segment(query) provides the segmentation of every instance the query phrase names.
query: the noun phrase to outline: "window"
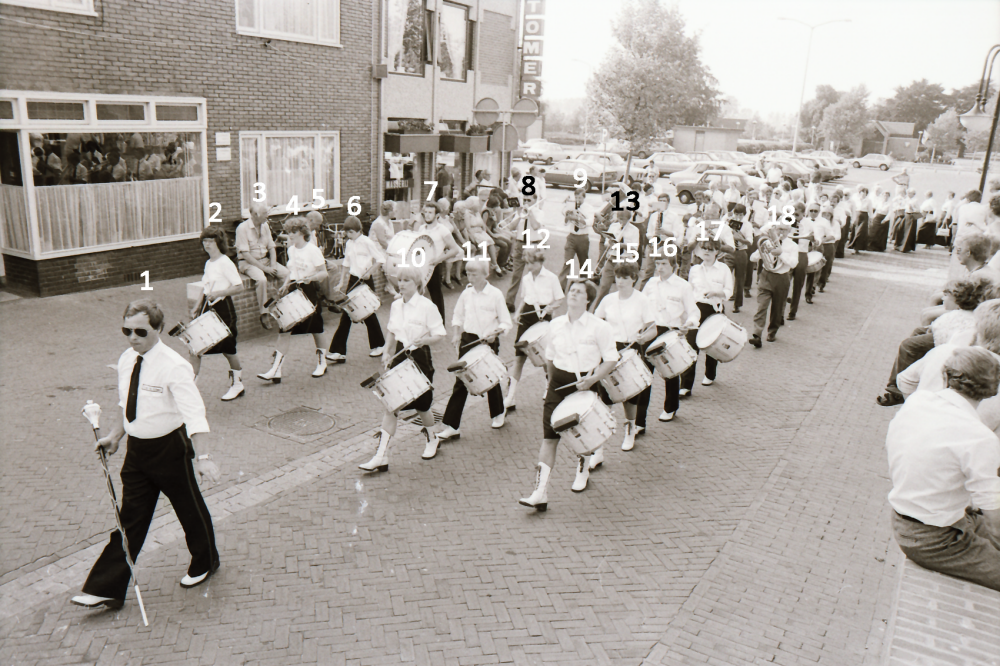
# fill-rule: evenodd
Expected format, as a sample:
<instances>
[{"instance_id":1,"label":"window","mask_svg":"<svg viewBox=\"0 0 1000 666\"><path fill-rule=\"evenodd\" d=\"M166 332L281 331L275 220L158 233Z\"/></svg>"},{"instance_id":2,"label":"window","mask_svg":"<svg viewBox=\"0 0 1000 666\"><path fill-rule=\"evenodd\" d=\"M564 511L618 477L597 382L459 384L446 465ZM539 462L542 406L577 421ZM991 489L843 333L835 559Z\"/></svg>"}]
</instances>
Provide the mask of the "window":
<instances>
[{"instance_id":1,"label":"window","mask_svg":"<svg viewBox=\"0 0 1000 666\"><path fill-rule=\"evenodd\" d=\"M143 121L146 119L145 111L145 104L107 104L97 103L97 120Z\"/></svg>"},{"instance_id":2,"label":"window","mask_svg":"<svg viewBox=\"0 0 1000 666\"><path fill-rule=\"evenodd\" d=\"M174 105L156 104L156 117L158 121L168 121L197 122L199 119L198 111L199 105Z\"/></svg>"},{"instance_id":3,"label":"window","mask_svg":"<svg viewBox=\"0 0 1000 666\"><path fill-rule=\"evenodd\" d=\"M34 120L85 120L85 104L81 102L32 101L28 101L27 106L28 118Z\"/></svg>"},{"instance_id":4,"label":"window","mask_svg":"<svg viewBox=\"0 0 1000 666\"><path fill-rule=\"evenodd\" d=\"M6 4L55 11L96 16L93 5L93 0L0 0L0 4Z\"/></svg>"},{"instance_id":5,"label":"window","mask_svg":"<svg viewBox=\"0 0 1000 666\"><path fill-rule=\"evenodd\" d=\"M423 76L425 64L430 55L429 40L429 14L424 7L425 0L387 0L387 23L388 27L387 46L388 67L390 72L402 74L410 74Z\"/></svg>"},{"instance_id":6,"label":"window","mask_svg":"<svg viewBox=\"0 0 1000 666\"><path fill-rule=\"evenodd\" d=\"M237 22L237 32L242 34L335 46L340 46L340 0L236 0Z\"/></svg>"},{"instance_id":7,"label":"window","mask_svg":"<svg viewBox=\"0 0 1000 666\"><path fill-rule=\"evenodd\" d=\"M314 190L320 190L324 201L323 207L340 206L339 175L339 133L293 133L289 132L269 133L244 133L240 134L241 205L246 211L255 197L255 183L264 183L265 201L273 212L285 212L293 196L297 197L300 209L309 206L314 199ZM258 187L256 197L260 198Z\"/></svg>"},{"instance_id":8,"label":"window","mask_svg":"<svg viewBox=\"0 0 1000 666\"><path fill-rule=\"evenodd\" d=\"M438 45L438 65L441 71L442 78L452 80L465 81L469 64L468 52L469 36L468 7L445 2L442 6L440 17L440 33Z\"/></svg>"}]
</instances>

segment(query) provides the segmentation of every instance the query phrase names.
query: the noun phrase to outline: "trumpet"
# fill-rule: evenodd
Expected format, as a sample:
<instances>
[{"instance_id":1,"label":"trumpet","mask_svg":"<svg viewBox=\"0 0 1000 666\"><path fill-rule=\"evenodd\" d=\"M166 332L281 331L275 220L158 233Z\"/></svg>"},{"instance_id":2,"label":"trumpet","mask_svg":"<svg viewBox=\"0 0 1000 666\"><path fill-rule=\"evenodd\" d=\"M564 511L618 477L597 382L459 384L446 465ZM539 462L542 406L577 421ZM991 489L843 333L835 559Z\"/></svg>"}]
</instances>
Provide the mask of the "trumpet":
<instances>
[{"instance_id":1,"label":"trumpet","mask_svg":"<svg viewBox=\"0 0 1000 666\"><path fill-rule=\"evenodd\" d=\"M778 239L775 228L772 225L765 229L765 234L760 238L758 246L759 256L763 264L765 270L771 271L775 270L777 260L773 253L773 249L780 246L780 242Z\"/></svg>"}]
</instances>

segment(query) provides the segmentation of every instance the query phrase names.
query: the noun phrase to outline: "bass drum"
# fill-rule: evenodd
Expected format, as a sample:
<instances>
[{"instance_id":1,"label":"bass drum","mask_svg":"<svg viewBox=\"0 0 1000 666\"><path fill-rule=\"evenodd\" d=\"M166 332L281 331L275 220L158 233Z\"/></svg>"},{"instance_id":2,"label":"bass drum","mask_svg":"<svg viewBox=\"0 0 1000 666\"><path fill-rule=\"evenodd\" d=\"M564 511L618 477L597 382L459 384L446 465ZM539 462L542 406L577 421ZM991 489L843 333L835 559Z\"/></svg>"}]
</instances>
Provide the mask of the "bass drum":
<instances>
[{"instance_id":1,"label":"bass drum","mask_svg":"<svg viewBox=\"0 0 1000 666\"><path fill-rule=\"evenodd\" d=\"M387 280L393 287L398 289L398 277L400 269L406 266L415 267L422 275L422 285L426 285L432 275L436 262L437 253L433 239L429 235L407 230L396 233L390 241L386 250L386 260L384 266L384 270Z\"/></svg>"}]
</instances>

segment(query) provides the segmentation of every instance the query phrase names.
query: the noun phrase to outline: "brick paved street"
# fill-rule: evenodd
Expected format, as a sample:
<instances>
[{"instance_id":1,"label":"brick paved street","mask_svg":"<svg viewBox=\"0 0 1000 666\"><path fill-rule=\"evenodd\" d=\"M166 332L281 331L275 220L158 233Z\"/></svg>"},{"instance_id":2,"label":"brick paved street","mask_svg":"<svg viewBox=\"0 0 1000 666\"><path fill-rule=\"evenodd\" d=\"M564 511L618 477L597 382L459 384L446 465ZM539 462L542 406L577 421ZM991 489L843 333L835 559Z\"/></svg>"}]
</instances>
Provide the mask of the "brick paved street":
<instances>
[{"instance_id":1,"label":"brick paved street","mask_svg":"<svg viewBox=\"0 0 1000 666\"><path fill-rule=\"evenodd\" d=\"M186 550L169 509L164 506L138 566L150 627L144 627L134 597L118 612L94 612L69 605L112 522L86 422L77 413L88 397L103 404L106 423L117 414L112 364L122 349L114 326L134 288L1 304L4 477L0 491L3 563L0 661L11 664L144 663L263 664L605 664L878 664L885 655L884 642L902 557L891 538L885 496L889 489L883 443L891 411L874 405L894 348L913 325L926 291L946 276L947 254L940 250L845 259L827 289L760 352L748 347L735 362L722 366L715 386L697 387L672 424L656 423L663 383L654 388L649 431L627 455L614 444L584 494L571 493L573 460L561 450L553 472L548 513L536 514L516 504L532 488L540 427L542 373L526 371L516 411L498 434L490 430L485 400L470 400L460 440L444 445L435 461L422 461L415 427L400 429L389 474L363 478L354 465L370 456L378 416L375 399L356 384L376 369L360 332L351 337L350 362L313 381L307 342L297 340L282 385L262 387L252 375L264 369L270 352L265 338L239 345L250 388L246 397L228 406L217 401L224 388L222 359L206 361L203 385L224 481L205 492L215 517L223 568L206 586L185 592L176 584L188 564ZM322 434L288 439L268 430L266 419L303 406L335 418L337 424ZM437 351L436 400L445 401L453 381L444 368L455 355L441 346ZM180 313L183 281L156 283L154 294L173 313ZM748 325L751 307L733 318Z\"/></svg>"}]
</instances>

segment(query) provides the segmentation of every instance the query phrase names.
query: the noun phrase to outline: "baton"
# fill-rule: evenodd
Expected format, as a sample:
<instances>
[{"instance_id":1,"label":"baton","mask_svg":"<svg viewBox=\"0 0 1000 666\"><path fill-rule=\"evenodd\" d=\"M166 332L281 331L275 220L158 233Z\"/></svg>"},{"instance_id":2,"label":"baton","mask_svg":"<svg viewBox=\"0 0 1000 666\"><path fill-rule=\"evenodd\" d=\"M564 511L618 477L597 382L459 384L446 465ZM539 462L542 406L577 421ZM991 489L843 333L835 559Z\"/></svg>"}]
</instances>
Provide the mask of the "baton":
<instances>
[{"instance_id":1,"label":"baton","mask_svg":"<svg viewBox=\"0 0 1000 666\"><path fill-rule=\"evenodd\" d=\"M149 626L148 621L135 571L135 566L130 553L126 533L121 523L119 509L112 479L107 463L107 456L103 447L97 447L104 474L110 499L112 503L117 528L122 536L122 543L127 564L129 568L136 595L140 608L144 626ZM81 412L92 426L95 440L99 440L99 420L101 412L100 406L89 399Z\"/></svg>"}]
</instances>

